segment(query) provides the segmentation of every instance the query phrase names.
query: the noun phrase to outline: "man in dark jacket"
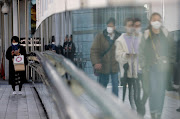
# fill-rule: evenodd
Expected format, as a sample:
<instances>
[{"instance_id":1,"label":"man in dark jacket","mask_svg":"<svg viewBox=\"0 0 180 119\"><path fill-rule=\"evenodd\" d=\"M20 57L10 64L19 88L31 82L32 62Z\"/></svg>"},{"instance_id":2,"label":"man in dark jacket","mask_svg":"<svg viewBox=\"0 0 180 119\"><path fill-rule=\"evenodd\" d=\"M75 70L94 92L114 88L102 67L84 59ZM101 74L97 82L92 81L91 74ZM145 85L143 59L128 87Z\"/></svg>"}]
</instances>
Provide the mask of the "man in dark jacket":
<instances>
[{"instance_id":1,"label":"man in dark jacket","mask_svg":"<svg viewBox=\"0 0 180 119\"><path fill-rule=\"evenodd\" d=\"M51 50L55 52L56 52L57 46L56 48L55 42L55 38L56 37L52 36L52 43L50 45Z\"/></svg>"},{"instance_id":2,"label":"man in dark jacket","mask_svg":"<svg viewBox=\"0 0 180 119\"><path fill-rule=\"evenodd\" d=\"M64 41L63 47L64 51L64 55L67 59L68 57L68 44L69 40L68 39L68 35L66 35L66 37Z\"/></svg>"},{"instance_id":3,"label":"man in dark jacket","mask_svg":"<svg viewBox=\"0 0 180 119\"><path fill-rule=\"evenodd\" d=\"M74 61L74 57L75 51L76 50L75 45L73 41L73 36L71 35L69 39L68 48L68 58L72 61Z\"/></svg>"},{"instance_id":4,"label":"man in dark jacket","mask_svg":"<svg viewBox=\"0 0 180 119\"><path fill-rule=\"evenodd\" d=\"M119 83L118 79L119 65L115 58L115 46L114 44L115 40L121 35L115 29L115 20L114 18L110 18L107 23L107 29L104 30L103 33L98 34L95 39L91 48L91 58L92 64L94 68L95 72L97 72L99 75L99 82L102 86L106 88L109 81L109 76L111 76L112 82L112 87L113 85L112 91L117 97L118 95L118 87Z\"/></svg>"}]
</instances>

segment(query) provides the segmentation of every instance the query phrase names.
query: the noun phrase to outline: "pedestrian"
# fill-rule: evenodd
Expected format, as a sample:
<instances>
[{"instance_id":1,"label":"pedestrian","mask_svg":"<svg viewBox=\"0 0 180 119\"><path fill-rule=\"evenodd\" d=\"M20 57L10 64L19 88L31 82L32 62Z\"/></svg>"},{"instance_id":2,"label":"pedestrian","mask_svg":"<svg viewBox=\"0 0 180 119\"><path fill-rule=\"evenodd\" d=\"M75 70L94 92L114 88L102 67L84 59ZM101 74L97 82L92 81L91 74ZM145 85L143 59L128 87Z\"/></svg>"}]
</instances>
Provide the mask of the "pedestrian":
<instances>
[{"instance_id":1,"label":"pedestrian","mask_svg":"<svg viewBox=\"0 0 180 119\"><path fill-rule=\"evenodd\" d=\"M68 40L69 36L67 35L66 35L63 46L64 51L64 55L67 59L68 57L68 46L69 38Z\"/></svg>"},{"instance_id":2,"label":"pedestrian","mask_svg":"<svg viewBox=\"0 0 180 119\"><path fill-rule=\"evenodd\" d=\"M179 99L180 99L180 84L179 87L177 91L178 91L179 95ZM177 109L175 110L178 112L180 112L180 107ZM180 102L180 101L179 101L179 102Z\"/></svg>"},{"instance_id":3,"label":"pedestrian","mask_svg":"<svg viewBox=\"0 0 180 119\"><path fill-rule=\"evenodd\" d=\"M180 38L177 42L177 55L175 56L177 56L176 60L177 64L175 66L175 73L174 80L174 84L178 87L177 90L179 94L179 100L180 98L180 67L179 69L180 65ZM178 112L180 112L180 107L177 109L175 110ZM180 100L179 103L180 105ZM180 106L179 104L178 106Z\"/></svg>"},{"instance_id":4,"label":"pedestrian","mask_svg":"<svg viewBox=\"0 0 180 119\"><path fill-rule=\"evenodd\" d=\"M74 55L76 50L75 45L73 41L73 35L71 35L69 39L68 46L68 57L73 63L74 61Z\"/></svg>"},{"instance_id":5,"label":"pedestrian","mask_svg":"<svg viewBox=\"0 0 180 119\"><path fill-rule=\"evenodd\" d=\"M115 20L114 18L110 18L107 23L107 29L106 29L101 33L98 34L93 42L91 49L90 57L91 57L92 64L96 73L99 77L99 83L105 88L106 88L109 82L109 76L111 76L112 82L112 91L117 97L119 88L118 90L119 83L118 76L119 68L118 63L115 58L115 46L114 44L116 40L120 35L115 29Z\"/></svg>"},{"instance_id":6,"label":"pedestrian","mask_svg":"<svg viewBox=\"0 0 180 119\"><path fill-rule=\"evenodd\" d=\"M141 42L143 36L142 31L141 24L141 20L138 18L134 18L134 24L133 22L134 32L134 41L136 41L135 49L138 51L136 51L137 53L137 67L138 65L137 69L137 73L138 77L133 81L135 81L134 84L135 82L134 89L135 87L134 94L134 100L136 107L136 109L139 115L143 117L144 117L145 113L145 103L147 99L148 95L147 93L148 93L146 88L147 88L149 87L143 84L146 84L146 80L142 78L144 78L142 71L142 69L139 64L139 46ZM140 93L143 92L143 96L141 96L142 94ZM141 92L141 87L142 87L142 91Z\"/></svg>"},{"instance_id":7,"label":"pedestrian","mask_svg":"<svg viewBox=\"0 0 180 119\"><path fill-rule=\"evenodd\" d=\"M116 46L116 59L119 63L120 70L121 72L121 76L123 83L123 101L125 101L126 87L128 83L129 93L129 98L130 104L132 109L135 109L134 104L133 90L135 92L136 92L135 81L138 77L138 65L137 58L138 50L140 39L138 36L136 38L134 35L134 20L131 18L127 18L124 22L124 26L126 30L126 33L124 33L117 39L115 44ZM135 33L135 35L140 35L139 34L139 33ZM135 24L139 25L138 23Z\"/></svg>"},{"instance_id":8,"label":"pedestrian","mask_svg":"<svg viewBox=\"0 0 180 119\"><path fill-rule=\"evenodd\" d=\"M143 70L148 74L146 78L148 78L149 86L149 102L151 115L152 119L160 119L162 114L163 106L164 104L165 92L168 80L170 80L170 73L172 70L172 65L175 61L176 57L175 56L175 46L173 41L169 35L168 31L162 26L162 18L160 14L158 13L153 13L150 18L150 23L148 28L144 33L144 39L142 39L139 50L139 62Z\"/></svg>"},{"instance_id":9,"label":"pedestrian","mask_svg":"<svg viewBox=\"0 0 180 119\"><path fill-rule=\"evenodd\" d=\"M19 38L17 36L13 36L11 39L11 43L12 43L10 47L7 49L6 54L6 59L9 60L9 84L13 85L12 86L13 91L13 95L17 94L16 89L15 91L15 86L18 85L19 85L19 90L18 94L21 94L22 96L22 86L24 82L25 84L26 78L26 71L15 71L13 62L14 56L16 56L23 55L24 57L24 62L25 68L28 62L27 61L27 57L25 48L19 44Z\"/></svg>"},{"instance_id":10,"label":"pedestrian","mask_svg":"<svg viewBox=\"0 0 180 119\"><path fill-rule=\"evenodd\" d=\"M52 44L51 42L50 47L51 51L56 52L57 47L56 46L55 42L55 38L56 37L52 36Z\"/></svg>"}]
</instances>

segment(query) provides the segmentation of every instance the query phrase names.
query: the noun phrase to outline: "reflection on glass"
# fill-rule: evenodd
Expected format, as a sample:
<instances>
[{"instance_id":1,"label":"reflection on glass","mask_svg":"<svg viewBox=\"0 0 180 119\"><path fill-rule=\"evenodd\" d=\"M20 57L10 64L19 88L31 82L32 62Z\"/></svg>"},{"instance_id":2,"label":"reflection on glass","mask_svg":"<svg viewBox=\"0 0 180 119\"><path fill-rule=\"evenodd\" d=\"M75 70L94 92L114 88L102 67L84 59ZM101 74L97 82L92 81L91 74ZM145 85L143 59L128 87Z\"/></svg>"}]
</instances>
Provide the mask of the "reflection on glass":
<instances>
[{"instance_id":1,"label":"reflection on glass","mask_svg":"<svg viewBox=\"0 0 180 119\"><path fill-rule=\"evenodd\" d=\"M165 110L162 116L163 107L170 106L163 102L166 96L171 94L169 92L165 93L165 89L172 90L172 80L173 76L172 67L175 63L175 58L176 46L174 46L174 40L170 33L166 36L167 32L163 26L161 17L159 20L155 18L154 22L149 24L148 15L147 9L143 7L119 7L117 8L109 8L72 11L73 23L73 31L74 41L76 45L77 51L75 52L82 52L82 58L86 60L86 64L84 70L89 76L98 81L103 87L107 88L108 91L112 90L113 93L121 99L122 98L125 104L134 110L136 110L141 117L147 118L151 117L157 119L163 118L167 115L171 115L172 118L174 114L175 115L179 115L174 113L172 114ZM160 47L161 52L160 53L161 58L159 59L163 62L155 62L156 57L152 54L157 52L151 47L153 46L149 37L147 31L151 31L151 35L154 35L152 29L152 24L155 29L159 28L161 32L154 40L154 44L157 45L156 40L159 42L160 46L155 46L158 48ZM115 40L115 44L110 49L109 54L102 55L111 45ZM128 86L128 93L129 101L127 101L126 94L126 89ZM117 31L119 36L117 38L113 39L116 35ZM144 42L149 42L145 44L148 46L143 46ZM112 19L113 19L110 24L107 22ZM119 85L117 78L121 80ZM113 68L118 67L116 72ZM174 112L175 110L179 107L174 107ZM178 100L176 100L176 104L178 104ZM167 69L169 71L163 71ZM114 62L114 58L116 59Z\"/></svg>"},{"instance_id":2,"label":"reflection on glass","mask_svg":"<svg viewBox=\"0 0 180 119\"><path fill-rule=\"evenodd\" d=\"M57 47L56 53L61 54L75 63L77 67L81 68L87 75L96 81L105 88L108 92L112 92L116 97L123 101L126 106L135 111L142 117L149 119L161 119L172 118L179 119L179 96L180 90L179 86L180 78L180 74L179 70L180 64L179 58L180 44L179 36L180 32L179 31L168 32L162 24L166 21L162 21L161 15L158 13L153 13L148 21L149 11L151 8L149 4L144 5L146 6L126 6L106 8L96 9L88 9L73 11L70 12L72 17L68 19L72 22L72 26L68 24L68 20L64 21L65 13L60 13L59 17L62 20L58 26L54 21L54 17L49 18L42 23L44 28L42 36L46 47L51 44L55 44L56 49ZM75 94L79 89L76 87L72 87ZM61 38L58 38L54 32L60 33ZM67 80L72 78L66 74ZM176 85L174 89L172 83ZM52 49L55 46L51 45ZM73 28L70 31L69 28ZM59 28L58 32L56 30Z\"/></svg>"}]
</instances>

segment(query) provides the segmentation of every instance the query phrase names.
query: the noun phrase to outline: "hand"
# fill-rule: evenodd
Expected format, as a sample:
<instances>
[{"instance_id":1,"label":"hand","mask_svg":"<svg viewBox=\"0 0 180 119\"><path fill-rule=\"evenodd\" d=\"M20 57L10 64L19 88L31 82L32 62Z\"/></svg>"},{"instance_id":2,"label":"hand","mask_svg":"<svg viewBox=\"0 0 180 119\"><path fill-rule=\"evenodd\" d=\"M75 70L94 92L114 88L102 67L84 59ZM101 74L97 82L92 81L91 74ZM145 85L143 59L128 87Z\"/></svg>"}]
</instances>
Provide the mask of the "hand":
<instances>
[{"instance_id":1,"label":"hand","mask_svg":"<svg viewBox=\"0 0 180 119\"><path fill-rule=\"evenodd\" d=\"M126 58L130 59L129 58L133 55L132 54L126 53Z\"/></svg>"},{"instance_id":2,"label":"hand","mask_svg":"<svg viewBox=\"0 0 180 119\"><path fill-rule=\"evenodd\" d=\"M94 67L96 70L100 70L102 68L102 64L95 64Z\"/></svg>"},{"instance_id":3,"label":"hand","mask_svg":"<svg viewBox=\"0 0 180 119\"><path fill-rule=\"evenodd\" d=\"M17 50L14 52L16 53L14 54L18 56L19 54L19 50Z\"/></svg>"},{"instance_id":4,"label":"hand","mask_svg":"<svg viewBox=\"0 0 180 119\"><path fill-rule=\"evenodd\" d=\"M14 54L14 49L11 53L12 57Z\"/></svg>"},{"instance_id":5,"label":"hand","mask_svg":"<svg viewBox=\"0 0 180 119\"><path fill-rule=\"evenodd\" d=\"M133 54L133 58L137 58L137 54Z\"/></svg>"}]
</instances>

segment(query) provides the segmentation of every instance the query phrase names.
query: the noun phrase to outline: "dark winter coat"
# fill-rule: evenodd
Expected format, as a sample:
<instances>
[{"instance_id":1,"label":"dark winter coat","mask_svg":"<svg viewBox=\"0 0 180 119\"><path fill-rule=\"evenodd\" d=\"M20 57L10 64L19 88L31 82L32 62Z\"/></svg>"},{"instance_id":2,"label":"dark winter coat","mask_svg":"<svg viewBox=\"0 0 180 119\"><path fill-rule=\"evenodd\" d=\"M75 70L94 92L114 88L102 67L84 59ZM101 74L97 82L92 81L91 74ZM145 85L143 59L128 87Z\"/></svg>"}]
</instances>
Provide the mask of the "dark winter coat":
<instances>
[{"instance_id":1,"label":"dark winter coat","mask_svg":"<svg viewBox=\"0 0 180 119\"><path fill-rule=\"evenodd\" d=\"M18 73L20 77L21 83L24 83L26 80L26 71L15 72L14 67L13 60L14 56L17 56L15 55L12 56L11 54L12 50L12 46L11 46L7 49L6 54L6 59L9 60L9 84L13 84L16 85L15 82L15 74ZM20 49L20 54L23 55L24 55L24 60L25 66L28 64L26 51L24 47L20 45L19 44L18 49Z\"/></svg>"},{"instance_id":2,"label":"dark winter coat","mask_svg":"<svg viewBox=\"0 0 180 119\"><path fill-rule=\"evenodd\" d=\"M72 62L74 59L74 55L76 50L75 45L73 42L74 41L72 41L68 43L68 57Z\"/></svg>"},{"instance_id":3,"label":"dark winter coat","mask_svg":"<svg viewBox=\"0 0 180 119\"><path fill-rule=\"evenodd\" d=\"M64 42L63 47L64 52L63 50L64 53L64 56L67 57L68 57L68 42ZM66 50L66 48L67 48L67 49Z\"/></svg>"},{"instance_id":4,"label":"dark winter coat","mask_svg":"<svg viewBox=\"0 0 180 119\"><path fill-rule=\"evenodd\" d=\"M102 64L102 69L96 72L104 74L115 73L119 72L119 65L115 58L115 45L114 43L116 40L120 35L121 34L116 31L115 32L115 36L113 40L112 41L108 35L107 30L104 30L103 33L98 34L93 42L91 49L91 53L90 55L93 66L96 64ZM109 52L108 52L103 56L102 56L103 54L109 47L112 43L113 43L113 44Z\"/></svg>"}]
</instances>

